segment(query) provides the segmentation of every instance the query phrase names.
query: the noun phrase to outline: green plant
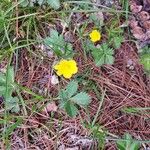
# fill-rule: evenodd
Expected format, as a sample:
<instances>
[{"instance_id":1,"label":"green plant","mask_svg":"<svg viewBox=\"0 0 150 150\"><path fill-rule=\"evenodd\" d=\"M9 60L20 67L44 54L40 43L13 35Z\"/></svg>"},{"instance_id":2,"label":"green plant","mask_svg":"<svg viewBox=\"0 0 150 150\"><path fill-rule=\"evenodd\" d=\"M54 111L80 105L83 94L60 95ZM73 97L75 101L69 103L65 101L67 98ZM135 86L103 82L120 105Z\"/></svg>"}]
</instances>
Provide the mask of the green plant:
<instances>
[{"instance_id":1,"label":"green plant","mask_svg":"<svg viewBox=\"0 0 150 150\"><path fill-rule=\"evenodd\" d=\"M130 134L127 133L127 135L126 133L123 140L118 140L117 143L117 148L120 150L139 150L140 145L138 141L133 141L133 140Z\"/></svg>"},{"instance_id":2,"label":"green plant","mask_svg":"<svg viewBox=\"0 0 150 150\"><path fill-rule=\"evenodd\" d=\"M55 30L51 30L50 37L48 37L44 39L44 43L52 49L57 56L63 58L61 57L65 58L69 58L73 56L73 51L72 44L65 42L64 38L62 34L58 35L60 34Z\"/></svg>"},{"instance_id":3,"label":"green plant","mask_svg":"<svg viewBox=\"0 0 150 150\"><path fill-rule=\"evenodd\" d=\"M87 93L83 92L81 92L77 93L78 87L78 83L74 81L71 81L66 87L65 89L60 90L58 98L59 98L60 102L60 108L63 108L68 114L68 115L72 117L77 115L78 111L78 110L77 106L84 107L84 108L90 103L90 99L91 99L89 95Z\"/></svg>"},{"instance_id":4,"label":"green plant","mask_svg":"<svg viewBox=\"0 0 150 150\"><path fill-rule=\"evenodd\" d=\"M5 108L7 111L16 112L16 113L19 112L20 108L19 107L19 99L17 97L13 97L12 94L15 90L16 87L14 81L14 72L13 67L9 67L6 74L0 73L0 96L3 97L4 97L5 103Z\"/></svg>"},{"instance_id":5,"label":"green plant","mask_svg":"<svg viewBox=\"0 0 150 150\"><path fill-rule=\"evenodd\" d=\"M141 54L140 59L141 64L143 64L145 70L149 73L150 73L150 47L149 46L145 46L144 48L140 50L141 52L140 56Z\"/></svg>"},{"instance_id":6,"label":"green plant","mask_svg":"<svg viewBox=\"0 0 150 150\"><path fill-rule=\"evenodd\" d=\"M117 19L113 20L112 19L111 25L108 25L111 27L108 28L107 26L106 29L108 36L108 40L111 45L116 49L116 48L120 48L121 44L122 43L124 39L123 34L123 29L120 27L118 27L118 20Z\"/></svg>"},{"instance_id":7,"label":"green plant","mask_svg":"<svg viewBox=\"0 0 150 150\"><path fill-rule=\"evenodd\" d=\"M106 43L104 43L98 47L96 47L92 44L89 45L89 47L92 53L92 55L95 61L96 66L100 66L104 64L113 64L114 62L114 55L113 57L114 52L113 49L109 48L108 44Z\"/></svg>"},{"instance_id":8,"label":"green plant","mask_svg":"<svg viewBox=\"0 0 150 150\"><path fill-rule=\"evenodd\" d=\"M98 149L103 150L105 146L106 132L101 129L100 125L95 125L93 126L94 125L87 127L90 128L92 136L92 137L98 141Z\"/></svg>"},{"instance_id":9,"label":"green plant","mask_svg":"<svg viewBox=\"0 0 150 150\"><path fill-rule=\"evenodd\" d=\"M35 2L36 3L40 5L46 4L46 3L50 5L51 7L55 9L59 9L60 7L60 0L24 0L21 4L21 6L25 7L28 6L32 6L30 7L34 6Z\"/></svg>"}]
</instances>

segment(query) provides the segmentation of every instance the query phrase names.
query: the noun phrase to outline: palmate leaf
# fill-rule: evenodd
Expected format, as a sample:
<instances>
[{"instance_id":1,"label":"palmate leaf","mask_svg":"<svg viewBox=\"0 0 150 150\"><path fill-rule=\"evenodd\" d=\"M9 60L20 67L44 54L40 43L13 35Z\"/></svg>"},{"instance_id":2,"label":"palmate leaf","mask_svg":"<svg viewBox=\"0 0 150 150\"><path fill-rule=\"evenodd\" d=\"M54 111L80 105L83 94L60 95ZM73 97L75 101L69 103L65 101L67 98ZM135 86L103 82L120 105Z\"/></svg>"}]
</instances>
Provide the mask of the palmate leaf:
<instances>
[{"instance_id":1,"label":"palmate leaf","mask_svg":"<svg viewBox=\"0 0 150 150\"><path fill-rule=\"evenodd\" d=\"M69 83L66 88L66 90L68 97L69 98L74 95L77 91L78 87L78 83L74 81L73 81L69 82Z\"/></svg>"},{"instance_id":2,"label":"palmate leaf","mask_svg":"<svg viewBox=\"0 0 150 150\"><path fill-rule=\"evenodd\" d=\"M69 100L65 105L65 109L67 113L70 117L73 117L77 115L78 111L78 110L74 104L72 104Z\"/></svg>"},{"instance_id":3,"label":"palmate leaf","mask_svg":"<svg viewBox=\"0 0 150 150\"><path fill-rule=\"evenodd\" d=\"M23 7L27 7L29 3L29 1L28 0L24 0L20 5Z\"/></svg>"},{"instance_id":4,"label":"palmate leaf","mask_svg":"<svg viewBox=\"0 0 150 150\"><path fill-rule=\"evenodd\" d=\"M90 102L91 98L90 97L87 93L83 92L81 92L76 95L72 97L71 96L71 101L74 102L74 103L80 105L78 106L83 106L83 107L87 106Z\"/></svg>"},{"instance_id":5,"label":"palmate leaf","mask_svg":"<svg viewBox=\"0 0 150 150\"><path fill-rule=\"evenodd\" d=\"M41 7L42 4L46 4L46 3L52 7L52 8L57 10L58 9L60 8L60 0L33 0L35 1L29 0L25 0L20 4L23 8L24 7L30 6L30 7L34 6L34 4L38 3Z\"/></svg>"},{"instance_id":6,"label":"palmate leaf","mask_svg":"<svg viewBox=\"0 0 150 150\"><path fill-rule=\"evenodd\" d=\"M77 93L78 85L79 84L75 81L71 81L66 87L65 89L60 90L58 98L60 103L59 102L59 107L63 109L67 112L69 116L73 117L73 116L77 115L78 111L77 107L76 107L77 105L81 107L85 107L90 103L90 99L91 99L89 95L87 93L83 92Z\"/></svg>"},{"instance_id":7,"label":"palmate leaf","mask_svg":"<svg viewBox=\"0 0 150 150\"><path fill-rule=\"evenodd\" d=\"M63 56L61 55L65 54L66 47L65 47L67 43L65 41L63 37L63 35L59 35L59 33L55 30L51 30L50 35L50 36L44 39L44 43L48 46L52 48L52 49L55 53L57 56Z\"/></svg>"},{"instance_id":8,"label":"palmate leaf","mask_svg":"<svg viewBox=\"0 0 150 150\"><path fill-rule=\"evenodd\" d=\"M109 48L107 44L105 43L103 44L98 48L93 48L92 50L92 54L94 58L96 66L102 66L104 64L113 64L114 62L114 55L113 57L114 52L113 49Z\"/></svg>"},{"instance_id":9,"label":"palmate leaf","mask_svg":"<svg viewBox=\"0 0 150 150\"><path fill-rule=\"evenodd\" d=\"M16 97L10 97L6 99L6 101L5 105L6 103L5 107L7 111L12 111L10 112L18 113L20 110L19 104L17 103L19 103L19 99Z\"/></svg>"},{"instance_id":10,"label":"palmate leaf","mask_svg":"<svg viewBox=\"0 0 150 150\"><path fill-rule=\"evenodd\" d=\"M56 10L60 8L60 0L47 0L47 2L52 8L56 9Z\"/></svg>"}]
</instances>

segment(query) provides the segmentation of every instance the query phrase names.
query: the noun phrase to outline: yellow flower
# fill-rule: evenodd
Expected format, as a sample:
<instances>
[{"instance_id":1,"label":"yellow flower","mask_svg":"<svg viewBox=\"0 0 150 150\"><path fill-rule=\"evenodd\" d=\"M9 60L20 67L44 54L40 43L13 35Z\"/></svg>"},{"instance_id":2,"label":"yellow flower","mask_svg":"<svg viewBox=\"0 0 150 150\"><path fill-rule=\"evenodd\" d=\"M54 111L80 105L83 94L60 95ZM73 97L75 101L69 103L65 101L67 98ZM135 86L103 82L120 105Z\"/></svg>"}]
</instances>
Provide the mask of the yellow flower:
<instances>
[{"instance_id":1,"label":"yellow flower","mask_svg":"<svg viewBox=\"0 0 150 150\"><path fill-rule=\"evenodd\" d=\"M101 38L101 33L97 30L93 30L89 35L91 39L89 39L93 42L96 42L100 40Z\"/></svg>"},{"instance_id":2,"label":"yellow flower","mask_svg":"<svg viewBox=\"0 0 150 150\"><path fill-rule=\"evenodd\" d=\"M77 73L78 69L76 62L77 61L71 60L66 60L64 59L62 60L54 66L54 69L57 70L56 72L58 76L64 75L63 76L68 79L72 77L73 75Z\"/></svg>"}]
</instances>

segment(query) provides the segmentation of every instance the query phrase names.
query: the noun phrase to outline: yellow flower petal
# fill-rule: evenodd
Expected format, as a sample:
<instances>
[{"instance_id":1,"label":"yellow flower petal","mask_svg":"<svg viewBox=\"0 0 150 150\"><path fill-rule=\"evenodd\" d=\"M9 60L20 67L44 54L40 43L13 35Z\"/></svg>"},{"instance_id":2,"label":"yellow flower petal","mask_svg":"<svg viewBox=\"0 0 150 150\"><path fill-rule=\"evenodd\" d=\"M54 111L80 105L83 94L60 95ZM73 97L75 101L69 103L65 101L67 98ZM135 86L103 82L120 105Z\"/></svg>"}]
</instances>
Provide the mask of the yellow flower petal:
<instances>
[{"instance_id":1,"label":"yellow flower petal","mask_svg":"<svg viewBox=\"0 0 150 150\"><path fill-rule=\"evenodd\" d=\"M70 79L71 78L73 74L68 72L64 72L63 75L65 78Z\"/></svg>"},{"instance_id":2,"label":"yellow flower petal","mask_svg":"<svg viewBox=\"0 0 150 150\"><path fill-rule=\"evenodd\" d=\"M100 40L101 38L101 34L98 30L94 30L90 33L89 37L90 35L90 39L92 42L96 42Z\"/></svg>"},{"instance_id":3,"label":"yellow flower petal","mask_svg":"<svg viewBox=\"0 0 150 150\"><path fill-rule=\"evenodd\" d=\"M56 64L56 66L55 64L53 68L56 70L58 70L59 66L59 64Z\"/></svg>"},{"instance_id":4,"label":"yellow flower petal","mask_svg":"<svg viewBox=\"0 0 150 150\"><path fill-rule=\"evenodd\" d=\"M72 77L73 74L77 73L78 69L76 62L73 60L63 60L65 59L62 60L57 64L53 67L56 71L57 69L57 72L56 72L58 76L64 75L63 76L68 79Z\"/></svg>"},{"instance_id":5,"label":"yellow flower petal","mask_svg":"<svg viewBox=\"0 0 150 150\"><path fill-rule=\"evenodd\" d=\"M77 73L78 70L76 62L74 60L70 60L69 62L70 66L70 70L71 69L73 74Z\"/></svg>"},{"instance_id":6,"label":"yellow flower petal","mask_svg":"<svg viewBox=\"0 0 150 150\"><path fill-rule=\"evenodd\" d=\"M62 70L59 70L56 72L58 76L61 76L63 74Z\"/></svg>"}]
</instances>

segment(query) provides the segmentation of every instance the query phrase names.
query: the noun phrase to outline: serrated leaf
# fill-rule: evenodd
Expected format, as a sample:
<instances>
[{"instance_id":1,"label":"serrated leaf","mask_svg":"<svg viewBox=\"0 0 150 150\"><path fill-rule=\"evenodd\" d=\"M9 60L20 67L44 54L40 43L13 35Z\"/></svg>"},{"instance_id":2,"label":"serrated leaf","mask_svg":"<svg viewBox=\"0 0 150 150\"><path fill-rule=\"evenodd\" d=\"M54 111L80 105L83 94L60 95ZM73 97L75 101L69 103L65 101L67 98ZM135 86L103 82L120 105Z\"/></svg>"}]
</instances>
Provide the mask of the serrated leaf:
<instances>
[{"instance_id":1,"label":"serrated leaf","mask_svg":"<svg viewBox=\"0 0 150 150\"><path fill-rule=\"evenodd\" d=\"M19 104L19 99L16 97L10 97L4 100L6 101L5 105L6 103L5 107L7 111L9 111L17 113L21 110L20 109L18 102Z\"/></svg>"},{"instance_id":2,"label":"serrated leaf","mask_svg":"<svg viewBox=\"0 0 150 150\"><path fill-rule=\"evenodd\" d=\"M110 55L106 55L105 62L105 64L113 64L114 62L114 57Z\"/></svg>"},{"instance_id":3,"label":"serrated leaf","mask_svg":"<svg viewBox=\"0 0 150 150\"><path fill-rule=\"evenodd\" d=\"M28 6L29 2L28 0L24 0L20 5L23 7L24 7Z\"/></svg>"},{"instance_id":4,"label":"serrated leaf","mask_svg":"<svg viewBox=\"0 0 150 150\"><path fill-rule=\"evenodd\" d=\"M57 31L55 30L51 30L50 37L48 37L45 39L44 40L45 44L53 49L53 50L57 56L60 56L64 54L66 49L65 48L66 43L65 42L63 36L64 35L59 35Z\"/></svg>"},{"instance_id":5,"label":"serrated leaf","mask_svg":"<svg viewBox=\"0 0 150 150\"><path fill-rule=\"evenodd\" d=\"M116 49L120 48L121 44L123 40L123 37L121 36L117 36L119 37L114 37L114 44L115 48L118 48Z\"/></svg>"},{"instance_id":6,"label":"serrated leaf","mask_svg":"<svg viewBox=\"0 0 150 150\"><path fill-rule=\"evenodd\" d=\"M104 64L113 64L114 62L114 55L113 57L114 52L113 49L109 48L107 44L106 43L102 44L99 48L94 48L90 47L92 48L91 51L92 49L92 54L94 58L96 66L100 66Z\"/></svg>"},{"instance_id":7,"label":"serrated leaf","mask_svg":"<svg viewBox=\"0 0 150 150\"><path fill-rule=\"evenodd\" d=\"M63 88L61 91L60 89L58 96L59 94L58 98L62 101L66 101L68 97L67 94L67 93Z\"/></svg>"},{"instance_id":8,"label":"serrated leaf","mask_svg":"<svg viewBox=\"0 0 150 150\"><path fill-rule=\"evenodd\" d=\"M81 92L76 95L72 97L71 98L70 100L75 103L79 105L85 107L83 106L87 106L90 102L90 98L91 99L89 95L88 94L84 92Z\"/></svg>"},{"instance_id":9,"label":"serrated leaf","mask_svg":"<svg viewBox=\"0 0 150 150\"><path fill-rule=\"evenodd\" d=\"M74 106L76 105L71 104L73 103L67 102L65 105L65 109L67 113L70 117L73 117L77 115L78 109Z\"/></svg>"},{"instance_id":10,"label":"serrated leaf","mask_svg":"<svg viewBox=\"0 0 150 150\"><path fill-rule=\"evenodd\" d=\"M67 95L68 93L68 98L69 98L74 95L77 91L78 87L78 83L74 81L72 81L67 85L66 89Z\"/></svg>"},{"instance_id":11,"label":"serrated leaf","mask_svg":"<svg viewBox=\"0 0 150 150\"><path fill-rule=\"evenodd\" d=\"M60 8L60 0L47 0L47 2L52 8L56 9L56 10Z\"/></svg>"}]
</instances>

